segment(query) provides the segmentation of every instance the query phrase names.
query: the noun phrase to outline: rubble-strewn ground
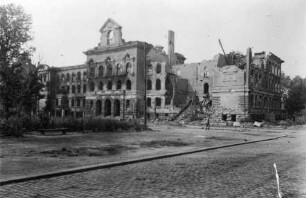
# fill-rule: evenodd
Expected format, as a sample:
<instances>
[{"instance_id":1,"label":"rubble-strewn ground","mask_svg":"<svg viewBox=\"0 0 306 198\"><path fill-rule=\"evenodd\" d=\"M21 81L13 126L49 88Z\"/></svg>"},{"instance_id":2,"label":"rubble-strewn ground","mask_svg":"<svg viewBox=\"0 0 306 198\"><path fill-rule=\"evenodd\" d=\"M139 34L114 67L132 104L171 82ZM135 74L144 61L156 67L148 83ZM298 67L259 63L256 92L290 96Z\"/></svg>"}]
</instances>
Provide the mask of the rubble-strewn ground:
<instances>
[{"instance_id":1,"label":"rubble-strewn ground","mask_svg":"<svg viewBox=\"0 0 306 198\"><path fill-rule=\"evenodd\" d=\"M155 126L151 125L152 130L141 132L115 132L109 133L105 132L101 133L69 133L65 136L58 134L51 134L43 136L38 133L29 134L22 138L3 138L0 140L1 144L0 162L0 178L3 180L19 176L23 176L43 173L82 166L126 160L142 157L146 157L174 152L178 152L198 148L202 148L226 144L260 139L282 135L285 130L265 129L261 129L255 128L251 129L243 128L213 128L208 132L198 126L179 127L164 125Z\"/></svg>"}]
</instances>

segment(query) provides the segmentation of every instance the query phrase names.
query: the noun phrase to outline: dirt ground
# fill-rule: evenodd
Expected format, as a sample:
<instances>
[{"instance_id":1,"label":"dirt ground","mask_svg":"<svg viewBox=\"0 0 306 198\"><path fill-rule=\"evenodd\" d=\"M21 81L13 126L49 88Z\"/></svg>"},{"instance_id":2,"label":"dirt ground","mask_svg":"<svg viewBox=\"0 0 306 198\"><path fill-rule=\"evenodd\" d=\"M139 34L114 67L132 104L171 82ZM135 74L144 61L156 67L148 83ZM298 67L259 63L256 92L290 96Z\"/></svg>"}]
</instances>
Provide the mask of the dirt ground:
<instances>
[{"instance_id":1,"label":"dirt ground","mask_svg":"<svg viewBox=\"0 0 306 198\"><path fill-rule=\"evenodd\" d=\"M43 136L38 133L27 134L22 138L3 138L0 140L1 144L0 159L0 176L1 180L5 180L16 177L46 173L52 171L57 171L70 168L127 160L189 150L194 149L255 140L283 135L286 131L282 129L268 129L226 128L216 128L206 131L200 127L195 127L191 126L185 127L177 127L165 125L150 125L151 130L140 132L122 132L84 133L69 133L64 136L57 134L47 134Z\"/></svg>"}]
</instances>

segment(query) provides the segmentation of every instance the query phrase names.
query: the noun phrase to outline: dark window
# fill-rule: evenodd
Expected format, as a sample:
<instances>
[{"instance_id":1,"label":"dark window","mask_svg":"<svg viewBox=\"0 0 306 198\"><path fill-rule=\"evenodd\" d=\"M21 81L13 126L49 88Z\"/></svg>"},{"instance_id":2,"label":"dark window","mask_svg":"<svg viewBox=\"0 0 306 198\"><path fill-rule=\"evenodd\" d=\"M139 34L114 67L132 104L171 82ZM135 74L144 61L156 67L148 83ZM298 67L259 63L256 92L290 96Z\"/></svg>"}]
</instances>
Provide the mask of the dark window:
<instances>
[{"instance_id":1,"label":"dark window","mask_svg":"<svg viewBox=\"0 0 306 198\"><path fill-rule=\"evenodd\" d=\"M76 99L77 105L78 108L80 105L80 101L81 103L80 99Z\"/></svg>"},{"instance_id":2,"label":"dark window","mask_svg":"<svg viewBox=\"0 0 306 198\"><path fill-rule=\"evenodd\" d=\"M67 86L67 93L70 93L70 86Z\"/></svg>"},{"instance_id":3,"label":"dark window","mask_svg":"<svg viewBox=\"0 0 306 198\"><path fill-rule=\"evenodd\" d=\"M204 85L204 94L208 94L209 92L209 85L210 84L206 83Z\"/></svg>"},{"instance_id":4,"label":"dark window","mask_svg":"<svg viewBox=\"0 0 306 198\"><path fill-rule=\"evenodd\" d=\"M61 80L64 81L65 79L65 75L63 73L61 76Z\"/></svg>"},{"instance_id":5,"label":"dark window","mask_svg":"<svg viewBox=\"0 0 306 198\"><path fill-rule=\"evenodd\" d=\"M80 93L81 93L81 85L78 85L77 88L77 92Z\"/></svg>"},{"instance_id":6,"label":"dark window","mask_svg":"<svg viewBox=\"0 0 306 198\"><path fill-rule=\"evenodd\" d=\"M121 88L121 81L119 79L117 82L117 87L116 85L117 90L120 90Z\"/></svg>"},{"instance_id":7,"label":"dark window","mask_svg":"<svg viewBox=\"0 0 306 198\"><path fill-rule=\"evenodd\" d=\"M160 107L161 105L161 98L155 98L155 106Z\"/></svg>"},{"instance_id":8,"label":"dark window","mask_svg":"<svg viewBox=\"0 0 306 198\"><path fill-rule=\"evenodd\" d=\"M85 83L83 86L83 93L86 93L87 85Z\"/></svg>"},{"instance_id":9,"label":"dark window","mask_svg":"<svg viewBox=\"0 0 306 198\"><path fill-rule=\"evenodd\" d=\"M93 102L94 101L90 100L90 108L94 107L93 106Z\"/></svg>"},{"instance_id":10,"label":"dark window","mask_svg":"<svg viewBox=\"0 0 306 198\"><path fill-rule=\"evenodd\" d=\"M236 115L231 115L231 121L235 122L236 120Z\"/></svg>"},{"instance_id":11,"label":"dark window","mask_svg":"<svg viewBox=\"0 0 306 198\"><path fill-rule=\"evenodd\" d=\"M131 82L132 81L128 80L126 82L126 88L127 90L131 90Z\"/></svg>"},{"instance_id":12,"label":"dark window","mask_svg":"<svg viewBox=\"0 0 306 198\"><path fill-rule=\"evenodd\" d=\"M75 73L72 73L72 82L76 81L75 80Z\"/></svg>"},{"instance_id":13,"label":"dark window","mask_svg":"<svg viewBox=\"0 0 306 198\"><path fill-rule=\"evenodd\" d=\"M108 75L112 75L112 65L110 63L107 67L107 71Z\"/></svg>"},{"instance_id":14,"label":"dark window","mask_svg":"<svg viewBox=\"0 0 306 198\"><path fill-rule=\"evenodd\" d=\"M227 120L227 115L226 114L222 114L222 120L225 121Z\"/></svg>"},{"instance_id":15,"label":"dark window","mask_svg":"<svg viewBox=\"0 0 306 198\"><path fill-rule=\"evenodd\" d=\"M75 85L72 85L72 93L75 93Z\"/></svg>"},{"instance_id":16,"label":"dark window","mask_svg":"<svg viewBox=\"0 0 306 198\"><path fill-rule=\"evenodd\" d=\"M107 89L110 90L112 90L112 81L108 81L107 85Z\"/></svg>"},{"instance_id":17,"label":"dark window","mask_svg":"<svg viewBox=\"0 0 306 198\"><path fill-rule=\"evenodd\" d=\"M74 99L71 99L71 106L74 107Z\"/></svg>"},{"instance_id":18,"label":"dark window","mask_svg":"<svg viewBox=\"0 0 306 198\"><path fill-rule=\"evenodd\" d=\"M156 90L160 90L161 88L161 83L160 79L157 79L156 82Z\"/></svg>"},{"instance_id":19,"label":"dark window","mask_svg":"<svg viewBox=\"0 0 306 198\"><path fill-rule=\"evenodd\" d=\"M86 101L87 100L83 99L83 103L82 106L85 107L86 105Z\"/></svg>"},{"instance_id":20,"label":"dark window","mask_svg":"<svg viewBox=\"0 0 306 198\"><path fill-rule=\"evenodd\" d=\"M104 72L104 69L102 65L99 67L99 76L103 76Z\"/></svg>"},{"instance_id":21,"label":"dark window","mask_svg":"<svg viewBox=\"0 0 306 198\"><path fill-rule=\"evenodd\" d=\"M152 90L152 81L148 79L147 82L147 90Z\"/></svg>"},{"instance_id":22,"label":"dark window","mask_svg":"<svg viewBox=\"0 0 306 198\"><path fill-rule=\"evenodd\" d=\"M150 107L151 107L151 98L147 98L147 106Z\"/></svg>"},{"instance_id":23,"label":"dark window","mask_svg":"<svg viewBox=\"0 0 306 198\"><path fill-rule=\"evenodd\" d=\"M126 100L126 108L127 110L130 106L130 100Z\"/></svg>"},{"instance_id":24,"label":"dark window","mask_svg":"<svg viewBox=\"0 0 306 198\"><path fill-rule=\"evenodd\" d=\"M94 91L95 90L95 86L94 82L91 82L90 85L90 91Z\"/></svg>"},{"instance_id":25,"label":"dark window","mask_svg":"<svg viewBox=\"0 0 306 198\"><path fill-rule=\"evenodd\" d=\"M103 90L103 82L101 80L99 83L99 90Z\"/></svg>"},{"instance_id":26,"label":"dark window","mask_svg":"<svg viewBox=\"0 0 306 198\"><path fill-rule=\"evenodd\" d=\"M85 70L83 73L83 80L87 78L87 72Z\"/></svg>"},{"instance_id":27,"label":"dark window","mask_svg":"<svg viewBox=\"0 0 306 198\"><path fill-rule=\"evenodd\" d=\"M159 74L161 73L161 64L159 62L156 66L156 73Z\"/></svg>"},{"instance_id":28,"label":"dark window","mask_svg":"<svg viewBox=\"0 0 306 198\"><path fill-rule=\"evenodd\" d=\"M56 106L60 105L59 104L59 100L57 98L56 100Z\"/></svg>"},{"instance_id":29,"label":"dark window","mask_svg":"<svg viewBox=\"0 0 306 198\"><path fill-rule=\"evenodd\" d=\"M77 72L77 80L81 80L81 72Z\"/></svg>"},{"instance_id":30,"label":"dark window","mask_svg":"<svg viewBox=\"0 0 306 198\"><path fill-rule=\"evenodd\" d=\"M66 80L69 81L70 81L70 74L68 72L66 75Z\"/></svg>"}]
</instances>

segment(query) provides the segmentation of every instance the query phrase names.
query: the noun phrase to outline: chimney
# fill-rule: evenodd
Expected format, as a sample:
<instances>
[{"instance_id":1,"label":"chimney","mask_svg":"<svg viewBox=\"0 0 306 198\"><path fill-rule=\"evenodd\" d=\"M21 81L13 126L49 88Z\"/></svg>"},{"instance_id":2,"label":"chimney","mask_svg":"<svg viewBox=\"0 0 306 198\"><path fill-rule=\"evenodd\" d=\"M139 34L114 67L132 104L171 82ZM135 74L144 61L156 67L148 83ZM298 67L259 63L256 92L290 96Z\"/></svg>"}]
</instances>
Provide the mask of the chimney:
<instances>
[{"instance_id":1,"label":"chimney","mask_svg":"<svg viewBox=\"0 0 306 198\"><path fill-rule=\"evenodd\" d=\"M170 30L168 32L168 57L169 65L174 65L175 63L174 45L174 31Z\"/></svg>"}]
</instances>

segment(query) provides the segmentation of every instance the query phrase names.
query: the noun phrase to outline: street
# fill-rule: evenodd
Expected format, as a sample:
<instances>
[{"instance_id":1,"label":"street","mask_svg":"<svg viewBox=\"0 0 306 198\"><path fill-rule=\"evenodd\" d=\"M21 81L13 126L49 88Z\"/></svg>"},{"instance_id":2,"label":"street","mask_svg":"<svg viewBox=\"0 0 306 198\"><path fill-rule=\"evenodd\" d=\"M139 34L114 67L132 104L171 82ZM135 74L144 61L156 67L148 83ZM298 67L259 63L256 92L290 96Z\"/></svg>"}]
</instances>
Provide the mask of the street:
<instances>
[{"instance_id":1,"label":"street","mask_svg":"<svg viewBox=\"0 0 306 198\"><path fill-rule=\"evenodd\" d=\"M220 149L141 163L68 175L46 179L35 180L21 183L7 185L0 187L0 197L34 197L38 198L47 197L202 197L277 197L277 185L273 163L277 165L280 181L280 188L283 198L288 197L306 197L306 138L305 127L298 130L287 130L288 137L282 138L275 140Z\"/></svg>"}]
</instances>

